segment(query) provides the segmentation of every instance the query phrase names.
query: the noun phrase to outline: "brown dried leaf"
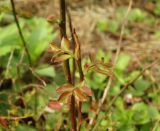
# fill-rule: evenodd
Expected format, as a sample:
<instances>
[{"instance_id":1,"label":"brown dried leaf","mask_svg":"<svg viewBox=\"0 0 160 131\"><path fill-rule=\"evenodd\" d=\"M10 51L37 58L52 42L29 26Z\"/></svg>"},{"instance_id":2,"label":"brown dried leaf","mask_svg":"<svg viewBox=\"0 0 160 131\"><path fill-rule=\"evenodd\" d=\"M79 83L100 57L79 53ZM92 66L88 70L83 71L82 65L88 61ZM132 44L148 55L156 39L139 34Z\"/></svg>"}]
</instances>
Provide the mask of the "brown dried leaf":
<instances>
[{"instance_id":1,"label":"brown dried leaf","mask_svg":"<svg viewBox=\"0 0 160 131\"><path fill-rule=\"evenodd\" d=\"M92 68L95 72L108 76L112 76L112 72L108 70L103 70L99 68L96 66Z\"/></svg>"},{"instance_id":2,"label":"brown dried leaf","mask_svg":"<svg viewBox=\"0 0 160 131\"><path fill-rule=\"evenodd\" d=\"M62 50L57 46L55 45L57 44L52 44L54 43L50 44L50 46L53 52L56 52Z\"/></svg>"},{"instance_id":3,"label":"brown dried leaf","mask_svg":"<svg viewBox=\"0 0 160 131\"><path fill-rule=\"evenodd\" d=\"M51 23L53 23L56 19L56 17L52 15L50 15L47 17L47 21Z\"/></svg>"},{"instance_id":4,"label":"brown dried leaf","mask_svg":"<svg viewBox=\"0 0 160 131\"><path fill-rule=\"evenodd\" d=\"M75 44L75 59L78 59L76 60L81 59L80 45L80 43L77 35L74 29L74 35L73 33Z\"/></svg>"},{"instance_id":5,"label":"brown dried leaf","mask_svg":"<svg viewBox=\"0 0 160 131\"><path fill-rule=\"evenodd\" d=\"M113 66L112 63L105 63L102 61L96 60L94 64L98 66L103 66L105 68L109 68Z\"/></svg>"},{"instance_id":6,"label":"brown dried leaf","mask_svg":"<svg viewBox=\"0 0 160 131\"><path fill-rule=\"evenodd\" d=\"M66 100L67 101L70 96L71 96L72 92L65 92L63 93L59 96L58 101L59 101L63 102L61 101Z\"/></svg>"},{"instance_id":7,"label":"brown dried leaf","mask_svg":"<svg viewBox=\"0 0 160 131\"><path fill-rule=\"evenodd\" d=\"M83 92L83 91L78 88L77 87L74 91L74 95L77 100L82 102L87 101L87 97L86 96Z\"/></svg>"},{"instance_id":8,"label":"brown dried leaf","mask_svg":"<svg viewBox=\"0 0 160 131\"><path fill-rule=\"evenodd\" d=\"M70 43L68 39L69 38L63 37L61 41L61 49L65 51L69 51L70 45Z\"/></svg>"},{"instance_id":9,"label":"brown dried leaf","mask_svg":"<svg viewBox=\"0 0 160 131\"><path fill-rule=\"evenodd\" d=\"M74 86L70 84L65 84L61 86L56 89L57 93L61 94L65 92L72 92L74 88Z\"/></svg>"},{"instance_id":10,"label":"brown dried leaf","mask_svg":"<svg viewBox=\"0 0 160 131\"><path fill-rule=\"evenodd\" d=\"M62 55L52 58L52 61L53 63L57 63L65 61L69 59L70 57L71 59L71 55L67 54L62 54Z\"/></svg>"}]
</instances>

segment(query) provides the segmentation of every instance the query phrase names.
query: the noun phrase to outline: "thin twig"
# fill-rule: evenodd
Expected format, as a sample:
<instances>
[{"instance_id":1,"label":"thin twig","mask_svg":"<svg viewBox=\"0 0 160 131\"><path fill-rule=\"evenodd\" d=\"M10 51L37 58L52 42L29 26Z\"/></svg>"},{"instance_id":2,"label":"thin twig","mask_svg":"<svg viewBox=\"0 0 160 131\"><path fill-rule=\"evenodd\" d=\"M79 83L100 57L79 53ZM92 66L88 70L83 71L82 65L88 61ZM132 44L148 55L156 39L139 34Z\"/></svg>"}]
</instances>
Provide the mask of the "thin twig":
<instances>
[{"instance_id":1,"label":"thin twig","mask_svg":"<svg viewBox=\"0 0 160 131\"><path fill-rule=\"evenodd\" d=\"M114 61L113 66L113 70L114 70L118 57L120 53L122 40L123 40L124 30L127 23L127 18L132 6L133 1L131 0L130 0L128 8L126 13L124 17L124 20L122 24L120 36L118 43L118 45ZM109 77L107 84L102 97L101 101L99 103L98 108L94 116L90 121L89 124L89 129L93 124L93 122L97 117L106 98L108 94L108 92L111 86L112 81L112 77Z\"/></svg>"},{"instance_id":2,"label":"thin twig","mask_svg":"<svg viewBox=\"0 0 160 131\"><path fill-rule=\"evenodd\" d=\"M28 60L31 67L32 64L31 57L29 53L29 51L27 47L27 44L25 40L22 32L20 26L19 21L16 15L16 11L15 7L14 0L9 0L11 1L12 11L14 16L15 22L17 26L19 34L21 39L26 53L28 57Z\"/></svg>"},{"instance_id":3,"label":"thin twig","mask_svg":"<svg viewBox=\"0 0 160 131\"><path fill-rule=\"evenodd\" d=\"M5 77L7 77L9 70L12 58L13 58L14 50L12 50L10 54L10 56L8 60L8 62L6 68Z\"/></svg>"}]
</instances>

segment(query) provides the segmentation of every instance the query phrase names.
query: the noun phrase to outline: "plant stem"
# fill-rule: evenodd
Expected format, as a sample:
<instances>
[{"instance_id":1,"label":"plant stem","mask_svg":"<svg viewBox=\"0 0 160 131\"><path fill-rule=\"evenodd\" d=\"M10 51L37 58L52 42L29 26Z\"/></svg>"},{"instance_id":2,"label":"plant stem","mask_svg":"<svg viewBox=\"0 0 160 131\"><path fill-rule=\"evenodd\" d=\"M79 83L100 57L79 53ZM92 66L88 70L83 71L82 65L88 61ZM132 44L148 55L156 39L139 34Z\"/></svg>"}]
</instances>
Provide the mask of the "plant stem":
<instances>
[{"instance_id":1,"label":"plant stem","mask_svg":"<svg viewBox=\"0 0 160 131\"><path fill-rule=\"evenodd\" d=\"M65 0L60 0L60 14L61 18L59 26L60 26L60 28L61 38L66 37L67 37L66 32L66 5ZM75 114L75 99L73 95L72 94L69 107L70 119L71 119L72 131L77 131L76 117ZM73 84L71 77L71 74L69 64L69 60L66 60L64 64L66 71L66 75L68 83Z\"/></svg>"},{"instance_id":2,"label":"plant stem","mask_svg":"<svg viewBox=\"0 0 160 131\"><path fill-rule=\"evenodd\" d=\"M28 60L31 67L32 64L31 57L29 53L29 51L27 47L27 44L25 40L22 32L20 26L19 21L16 15L16 11L15 7L14 0L9 0L11 1L12 11L14 16L15 22L17 26L19 34L21 39L26 53L28 57Z\"/></svg>"},{"instance_id":3,"label":"plant stem","mask_svg":"<svg viewBox=\"0 0 160 131\"><path fill-rule=\"evenodd\" d=\"M84 76L81 63L81 45L76 34L75 29L74 31L74 36L75 34L74 40L77 47L79 46L79 57L77 61L76 60L78 67L80 77L80 81L81 83L84 79ZM78 118L79 122L78 127L78 131L79 131L81 127L82 117L81 109L82 107L82 102L79 102L78 111Z\"/></svg>"},{"instance_id":4,"label":"plant stem","mask_svg":"<svg viewBox=\"0 0 160 131\"><path fill-rule=\"evenodd\" d=\"M81 127L82 117L81 109L82 107L82 102L79 102L78 112L78 116L79 122L78 129L79 131ZM77 62L80 76L80 81L81 83L84 79L84 76L81 64L81 57Z\"/></svg>"},{"instance_id":5,"label":"plant stem","mask_svg":"<svg viewBox=\"0 0 160 131\"><path fill-rule=\"evenodd\" d=\"M60 22L59 27L60 25L60 30L61 38L68 36L66 34L66 5L65 0L60 0Z\"/></svg>"},{"instance_id":6,"label":"plant stem","mask_svg":"<svg viewBox=\"0 0 160 131\"><path fill-rule=\"evenodd\" d=\"M67 14L69 23L69 27L72 40L71 42L72 44L72 48L74 54L75 52L75 44L73 32L73 29L71 16L69 11L67 7ZM72 62L73 66L73 69L71 75L72 83L75 84L75 77L76 65L75 60L74 58Z\"/></svg>"}]
</instances>

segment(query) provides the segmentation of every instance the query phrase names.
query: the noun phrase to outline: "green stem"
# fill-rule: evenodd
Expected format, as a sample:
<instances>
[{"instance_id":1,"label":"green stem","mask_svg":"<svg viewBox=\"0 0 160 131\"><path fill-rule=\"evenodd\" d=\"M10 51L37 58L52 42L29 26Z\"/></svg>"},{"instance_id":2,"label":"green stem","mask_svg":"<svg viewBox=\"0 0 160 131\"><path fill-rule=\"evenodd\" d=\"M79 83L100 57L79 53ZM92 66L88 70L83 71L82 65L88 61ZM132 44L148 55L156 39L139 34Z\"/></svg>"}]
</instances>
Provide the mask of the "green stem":
<instances>
[{"instance_id":1,"label":"green stem","mask_svg":"<svg viewBox=\"0 0 160 131\"><path fill-rule=\"evenodd\" d=\"M31 57L29 53L29 51L27 47L27 44L25 40L22 32L20 26L19 21L16 15L16 11L15 7L14 0L9 0L11 1L12 11L14 16L15 22L17 26L19 34L21 39L26 53L28 57L28 60L31 67L32 64Z\"/></svg>"}]
</instances>

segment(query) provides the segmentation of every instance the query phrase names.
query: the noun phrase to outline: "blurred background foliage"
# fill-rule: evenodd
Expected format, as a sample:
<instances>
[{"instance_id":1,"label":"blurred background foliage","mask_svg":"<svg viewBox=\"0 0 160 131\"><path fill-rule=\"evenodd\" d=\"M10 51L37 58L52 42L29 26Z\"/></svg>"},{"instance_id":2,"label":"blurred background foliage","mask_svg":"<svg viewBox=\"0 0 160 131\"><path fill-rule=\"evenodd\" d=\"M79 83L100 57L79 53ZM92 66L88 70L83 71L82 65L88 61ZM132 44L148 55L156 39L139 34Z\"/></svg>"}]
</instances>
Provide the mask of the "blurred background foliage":
<instances>
[{"instance_id":1,"label":"blurred background foliage","mask_svg":"<svg viewBox=\"0 0 160 131\"><path fill-rule=\"evenodd\" d=\"M52 41L59 42L58 26L56 22L48 23L46 19L46 15L53 15L54 21L58 21L58 1L54 0L44 1L37 1L35 2L28 0L28 2L15 0L16 9L21 28L33 63L33 67L30 67L26 54L13 17L9 0L1 0L0 3L0 130L32 131L41 130L70 130L70 124L68 118L68 111L65 104L61 110L54 110L49 108L48 104L50 100L56 100L57 96L55 89L60 85L65 84L65 78L62 72L62 68L58 65L53 66L50 60L53 54L50 52L49 45ZM160 0L141 0L133 2L133 6L127 18L128 23L124 30L124 34L122 50L119 56L113 72L114 76L112 85L105 103L95 123L94 130L103 131L107 129L110 131L160 131L160 78L160 67L159 63L150 70L148 70L137 80L124 91L113 104L108 112L108 104L114 96L118 95L122 87L137 76L146 65L152 63L155 59L159 58L160 36ZM119 38L122 24L128 5L128 0L117 1L99 0L91 0L87 1L81 0L68 0L72 16L73 22L80 36L82 43L82 56L84 56L82 62L88 86L93 90L94 94L88 102L83 103L83 119L92 118L95 112L98 107L98 103L102 95L107 83L108 77L90 70L86 72L85 67L86 64L90 65L91 63L87 55L93 52L99 61L103 58L104 62L112 62L115 55L115 47ZM84 21L78 22L82 19L81 13L89 14L88 19L94 15L93 19L94 30L86 24L89 20L83 25ZM88 120L82 123L81 131L87 131ZM103 15L99 16L96 20L95 16L98 11ZM106 9L110 10L106 17ZM12 120L12 117L17 117L17 120ZM9 119L3 119L2 115L8 118ZM100 10L95 12L91 9ZM78 72L75 77L79 77ZM55 10L51 12L50 8ZM87 13L89 9L91 14ZM52 8L53 3L55 7ZM45 9L45 14L43 14Z\"/></svg>"}]
</instances>

